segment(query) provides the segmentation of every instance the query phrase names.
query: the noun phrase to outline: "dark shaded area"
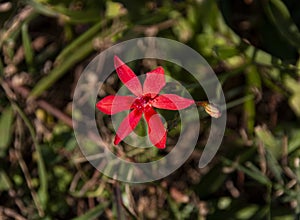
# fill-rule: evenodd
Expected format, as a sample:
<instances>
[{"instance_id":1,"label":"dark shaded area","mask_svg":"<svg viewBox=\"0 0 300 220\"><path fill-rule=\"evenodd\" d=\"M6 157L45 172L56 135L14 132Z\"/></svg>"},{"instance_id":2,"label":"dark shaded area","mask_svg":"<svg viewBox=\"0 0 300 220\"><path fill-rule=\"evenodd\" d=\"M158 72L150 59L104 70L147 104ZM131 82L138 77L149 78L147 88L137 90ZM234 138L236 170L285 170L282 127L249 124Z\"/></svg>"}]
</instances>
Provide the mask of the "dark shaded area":
<instances>
[{"instance_id":1,"label":"dark shaded area","mask_svg":"<svg viewBox=\"0 0 300 220\"><path fill-rule=\"evenodd\" d=\"M246 39L248 41L256 47L263 50L284 61L290 63L295 64L299 56L298 52L298 48L294 46L282 35L278 29L277 25L272 22L269 16L266 12L266 8L268 3L267 1L252 0L248 1L232 0L226 0L224 1L219 1L219 5L223 15L226 22L242 39ZM290 11L293 19L299 27L299 13L297 13L297 8L299 11L299 2L293 1L285 1L289 9L294 9Z\"/></svg>"}]
</instances>

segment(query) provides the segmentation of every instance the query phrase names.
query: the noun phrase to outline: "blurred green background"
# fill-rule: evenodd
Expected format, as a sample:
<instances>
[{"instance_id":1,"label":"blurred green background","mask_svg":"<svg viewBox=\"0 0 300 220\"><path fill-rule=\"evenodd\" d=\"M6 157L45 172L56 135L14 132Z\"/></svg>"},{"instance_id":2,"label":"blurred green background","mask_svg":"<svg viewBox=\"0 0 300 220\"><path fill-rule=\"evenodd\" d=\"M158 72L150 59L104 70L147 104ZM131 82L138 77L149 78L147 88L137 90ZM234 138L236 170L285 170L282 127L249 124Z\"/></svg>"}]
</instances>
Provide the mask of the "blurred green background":
<instances>
[{"instance_id":1,"label":"blurred green background","mask_svg":"<svg viewBox=\"0 0 300 220\"><path fill-rule=\"evenodd\" d=\"M102 0L61 0L16 0L12 1L0 1L0 86L0 219L171 219L268 219L287 220L300 218L300 77L299 71L300 25L300 2L296 0L219 0L188 0L158 1L122 0L118 1ZM121 183L104 176L88 163L80 151L73 134L71 117L72 97L77 81L86 65L100 52L119 42L142 36L156 36L177 40L191 47L202 55L213 68L222 84L227 104L227 127L222 145L216 156L208 166L202 169L196 167L210 130L210 119L203 110L199 109L201 120L201 130L195 151L184 165L170 176L155 182L140 184ZM171 150L179 133L174 115L167 115L169 129L168 140L169 146L164 152L153 148L141 150L123 144L116 149L112 144L114 133L110 126L110 119L107 115L99 124L100 132L116 154L141 162L161 157ZM169 63L164 66L167 73L182 82L198 101L206 98L188 77L182 77L183 70ZM114 73L99 95L99 99L118 90L120 83ZM142 63L136 62L132 66L136 73L143 70Z\"/></svg>"}]
</instances>

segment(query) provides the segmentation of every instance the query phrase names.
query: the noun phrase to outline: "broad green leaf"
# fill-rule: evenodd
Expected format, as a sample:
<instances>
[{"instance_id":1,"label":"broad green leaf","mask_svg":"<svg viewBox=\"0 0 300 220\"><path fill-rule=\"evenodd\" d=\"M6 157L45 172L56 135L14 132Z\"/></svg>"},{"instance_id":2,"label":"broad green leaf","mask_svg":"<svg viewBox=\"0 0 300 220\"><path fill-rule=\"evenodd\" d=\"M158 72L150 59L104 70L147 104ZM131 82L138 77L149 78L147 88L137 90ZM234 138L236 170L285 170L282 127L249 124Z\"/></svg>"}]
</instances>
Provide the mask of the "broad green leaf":
<instances>
[{"instance_id":1,"label":"broad green leaf","mask_svg":"<svg viewBox=\"0 0 300 220\"><path fill-rule=\"evenodd\" d=\"M10 143L12 135L12 127L14 116L13 110L11 106L9 106L5 108L0 117L0 157L4 157L6 154L6 150L8 147Z\"/></svg>"}]
</instances>

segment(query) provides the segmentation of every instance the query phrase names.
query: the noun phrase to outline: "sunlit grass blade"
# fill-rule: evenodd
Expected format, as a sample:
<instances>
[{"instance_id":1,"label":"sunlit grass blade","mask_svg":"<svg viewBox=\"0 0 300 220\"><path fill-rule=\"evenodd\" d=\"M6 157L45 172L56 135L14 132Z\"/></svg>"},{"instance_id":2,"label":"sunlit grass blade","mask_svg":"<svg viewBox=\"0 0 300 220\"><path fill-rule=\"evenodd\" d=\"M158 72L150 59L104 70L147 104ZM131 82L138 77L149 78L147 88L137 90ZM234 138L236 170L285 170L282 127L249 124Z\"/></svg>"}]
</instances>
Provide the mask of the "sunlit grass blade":
<instances>
[{"instance_id":1,"label":"sunlit grass blade","mask_svg":"<svg viewBox=\"0 0 300 220\"><path fill-rule=\"evenodd\" d=\"M66 59L62 64L55 67L50 73L39 81L36 85L31 92L30 96L36 98L40 96L44 91L50 87L61 77L74 65L78 62L85 58L85 57L93 51L93 47L91 42L89 42L77 48L78 50L67 58Z\"/></svg>"},{"instance_id":2,"label":"sunlit grass blade","mask_svg":"<svg viewBox=\"0 0 300 220\"><path fill-rule=\"evenodd\" d=\"M28 24L26 23L25 22L22 26L22 38L23 46L25 57L26 62L28 66L30 72L33 71L33 60L34 54L32 46L30 37L28 31Z\"/></svg>"},{"instance_id":3,"label":"sunlit grass blade","mask_svg":"<svg viewBox=\"0 0 300 220\"><path fill-rule=\"evenodd\" d=\"M45 77L40 80L33 89L30 95L31 97L36 98L41 95L44 91L50 87L60 78L72 67L78 62L82 60L90 54L94 49L93 40L97 38L99 39L103 39L106 37L119 36L117 35L127 28L126 24L120 23L110 30L105 32L101 32L100 34L93 37L93 38L89 39L84 44L84 39L81 38L80 40L74 42L72 46L68 49L70 52L67 57L67 52L62 52L65 59L57 61L58 63L52 71ZM94 35L90 31L87 35ZM97 34L97 28L96 30L91 30Z\"/></svg>"},{"instance_id":4,"label":"sunlit grass blade","mask_svg":"<svg viewBox=\"0 0 300 220\"><path fill-rule=\"evenodd\" d=\"M259 95L260 92L261 94L261 81L260 76L256 67L254 66L249 66L246 70L246 80L247 84L246 91L245 91L248 96L248 94ZM247 126L247 130L250 135L252 135L254 131L254 130L256 111L255 99L248 99L244 104L245 123Z\"/></svg>"},{"instance_id":5,"label":"sunlit grass blade","mask_svg":"<svg viewBox=\"0 0 300 220\"><path fill-rule=\"evenodd\" d=\"M35 10L41 14L45 14L44 15L53 17L57 17L61 16L60 13L54 10L49 6L51 5L42 4L41 2L33 0L27 0L28 4L32 6Z\"/></svg>"},{"instance_id":6,"label":"sunlit grass blade","mask_svg":"<svg viewBox=\"0 0 300 220\"><path fill-rule=\"evenodd\" d=\"M73 55L72 51L73 52L77 50L79 46L89 41L90 41L90 39L96 36L99 32L105 23L104 21L101 21L92 26L92 27L80 36L77 38L65 48L63 49L56 59L55 62L57 64L61 63L62 61L72 54Z\"/></svg>"},{"instance_id":7,"label":"sunlit grass blade","mask_svg":"<svg viewBox=\"0 0 300 220\"><path fill-rule=\"evenodd\" d=\"M12 110L11 106L7 106L1 114L0 121L0 157L2 157L6 155L6 149L8 148L10 141L12 137L12 128L14 117L13 108Z\"/></svg>"}]
</instances>

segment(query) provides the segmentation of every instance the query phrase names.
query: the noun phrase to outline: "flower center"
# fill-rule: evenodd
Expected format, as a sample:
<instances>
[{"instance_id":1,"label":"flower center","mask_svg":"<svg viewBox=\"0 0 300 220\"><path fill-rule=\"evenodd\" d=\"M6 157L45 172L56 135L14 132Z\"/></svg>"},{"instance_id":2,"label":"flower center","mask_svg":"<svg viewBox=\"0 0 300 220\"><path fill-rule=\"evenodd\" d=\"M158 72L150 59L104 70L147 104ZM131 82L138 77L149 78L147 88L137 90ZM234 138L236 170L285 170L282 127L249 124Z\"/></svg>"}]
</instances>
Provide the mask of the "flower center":
<instances>
[{"instance_id":1,"label":"flower center","mask_svg":"<svg viewBox=\"0 0 300 220\"><path fill-rule=\"evenodd\" d=\"M144 110L146 107L151 105L151 102L150 102L152 99L150 94L146 94L140 97L136 98L132 105L132 107L141 111L145 111Z\"/></svg>"}]
</instances>

